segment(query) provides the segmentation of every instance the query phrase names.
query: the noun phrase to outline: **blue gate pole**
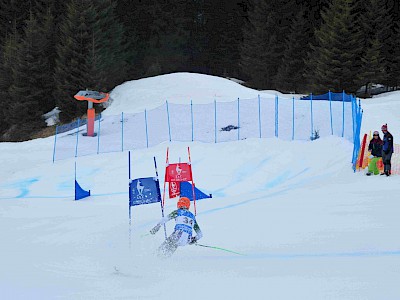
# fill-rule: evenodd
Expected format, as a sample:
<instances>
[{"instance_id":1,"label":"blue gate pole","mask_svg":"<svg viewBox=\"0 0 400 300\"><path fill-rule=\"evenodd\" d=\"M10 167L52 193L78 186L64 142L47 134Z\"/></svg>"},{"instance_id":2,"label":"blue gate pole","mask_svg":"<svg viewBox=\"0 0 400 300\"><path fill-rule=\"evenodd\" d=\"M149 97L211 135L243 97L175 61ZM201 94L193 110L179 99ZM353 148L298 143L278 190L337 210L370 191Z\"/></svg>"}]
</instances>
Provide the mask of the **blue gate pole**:
<instances>
[{"instance_id":1,"label":"blue gate pole","mask_svg":"<svg viewBox=\"0 0 400 300\"><path fill-rule=\"evenodd\" d=\"M191 123L192 143L194 140L194 125L193 110L193 104L191 99Z\"/></svg>"},{"instance_id":2,"label":"blue gate pole","mask_svg":"<svg viewBox=\"0 0 400 300\"><path fill-rule=\"evenodd\" d=\"M295 99L293 95L292 100L292 140L294 140L295 126Z\"/></svg>"},{"instance_id":3,"label":"blue gate pole","mask_svg":"<svg viewBox=\"0 0 400 300\"><path fill-rule=\"evenodd\" d=\"M147 111L145 108L145 122L146 138L146 145L148 149L148 143L149 145L148 138L148 133L147 118Z\"/></svg>"},{"instance_id":4,"label":"blue gate pole","mask_svg":"<svg viewBox=\"0 0 400 300\"><path fill-rule=\"evenodd\" d=\"M214 127L215 135L215 144L217 141L217 109L216 100L214 100L214 120L215 126L214 125L215 129Z\"/></svg>"},{"instance_id":5,"label":"blue gate pole","mask_svg":"<svg viewBox=\"0 0 400 300\"><path fill-rule=\"evenodd\" d=\"M342 137L344 137L344 133L345 119L345 93L343 89L342 94Z\"/></svg>"},{"instance_id":6,"label":"blue gate pole","mask_svg":"<svg viewBox=\"0 0 400 300\"><path fill-rule=\"evenodd\" d=\"M121 128L122 132L121 133L122 137L121 142L121 148L122 146L121 152L125 151L124 150L124 114L122 111L121 116Z\"/></svg>"},{"instance_id":7,"label":"blue gate pole","mask_svg":"<svg viewBox=\"0 0 400 300\"><path fill-rule=\"evenodd\" d=\"M171 133L170 122L169 107L167 99L166 101L166 106L167 114L168 124L169 140L171 143Z\"/></svg>"},{"instance_id":8,"label":"blue gate pole","mask_svg":"<svg viewBox=\"0 0 400 300\"><path fill-rule=\"evenodd\" d=\"M310 97L310 111L311 127L311 139L313 138L313 134L314 130L313 125L313 95L311 92Z\"/></svg>"},{"instance_id":9,"label":"blue gate pole","mask_svg":"<svg viewBox=\"0 0 400 300\"><path fill-rule=\"evenodd\" d=\"M279 114L278 103L279 105L278 95L276 95L275 98L275 137L278 137L279 133L279 129L278 128L279 124L278 117L279 119Z\"/></svg>"},{"instance_id":10,"label":"blue gate pole","mask_svg":"<svg viewBox=\"0 0 400 300\"><path fill-rule=\"evenodd\" d=\"M238 97L237 102L237 110L238 114L237 118L238 124L238 140L240 140L240 101Z\"/></svg>"},{"instance_id":11,"label":"blue gate pole","mask_svg":"<svg viewBox=\"0 0 400 300\"><path fill-rule=\"evenodd\" d=\"M100 127L101 113L100 116L98 120L99 124L98 125L98 137L97 150L97 154L99 154L99 148L100 140L100 136L101 130L100 132Z\"/></svg>"},{"instance_id":12,"label":"blue gate pole","mask_svg":"<svg viewBox=\"0 0 400 300\"><path fill-rule=\"evenodd\" d=\"M56 145L57 137L58 129L58 125L56 125L55 139L54 141L53 156L53 164L55 160Z\"/></svg>"},{"instance_id":13,"label":"blue gate pole","mask_svg":"<svg viewBox=\"0 0 400 300\"><path fill-rule=\"evenodd\" d=\"M258 110L259 126L259 138L263 137L262 136L261 121L261 106L260 95L258 95Z\"/></svg>"},{"instance_id":14,"label":"blue gate pole","mask_svg":"<svg viewBox=\"0 0 400 300\"><path fill-rule=\"evenodd\" d=\"M332 100L331 93L330 89L328 93L329 97L330 111L330 121L331 131L331 135L333 135L333 123L332 108Z\"/></svg>"},{"instance_id":15,"label":"blue gate pole","mask_svg":"<svg viewBox=\"0 0 400 300\"><path fill-rule=\"evenodd\" d=\"M80 119L79 117L77 121L77 125L76 140L76 146L75 153L75 157L77 157L78 145L78 139L79 133L78 135L79 131L80 123Z\"/></svg>"}]
</instances>

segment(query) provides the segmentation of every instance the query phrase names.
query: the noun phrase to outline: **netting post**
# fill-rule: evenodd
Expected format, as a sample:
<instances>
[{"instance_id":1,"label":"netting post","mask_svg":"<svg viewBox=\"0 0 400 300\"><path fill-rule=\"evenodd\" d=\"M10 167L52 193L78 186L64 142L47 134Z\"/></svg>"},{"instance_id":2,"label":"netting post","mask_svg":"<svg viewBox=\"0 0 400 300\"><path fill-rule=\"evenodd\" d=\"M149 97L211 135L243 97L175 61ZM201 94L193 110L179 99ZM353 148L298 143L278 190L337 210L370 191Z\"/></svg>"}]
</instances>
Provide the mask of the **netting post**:
<instances>
[{"instance_id":1,"label":"netting post","mask_svg":"<svg viewBox=\"0 0 400 300\"><path fill-rule=\"evenodd\" d=\"M261 120L261 104L260 95L258 95L258 113L259 129L259 138L263 137L262 136Z\"/></svg>"},{"instance_id":2,"label":"netting post","mask_svg":"<svg viewBox=\"0 0 400 300\"><path fill-rule=\"evenodd\" d=\"M79 117L77 121L77 125L76 140L76 146L75 153L75 157L77 157L78 147L78 142L79 138L78 140L79 135L80 119Z\"/></svg>"},{"instance_id":3,"label":"netting post","mask_svg":"<svg viewBox=\"0 0 400 300\"><path fill-rule=\"evenodd\" d=\"M144 114L145 112L144 116L145 114L145 123L146 139L146 145L148 149L149 142L148 133L147 118L147 111L145 108Z\"/></svg>"},{"instance_id":4,"label":"netting post","mask_svg":"<svg viewBox=\"0 0 400 300\"><path fill-rule=\"evenodd\" d=\"M216 144L217 140L217 108L216 101L214 98L214 121L215 127L214 125L215 139L214 138Z\"/></svg>"},{"instance_id":5,"label":"netting post","mask_svg":"<svg viewBox=\"0 0 400 300\"><path fill-rule=\"evenodd\" d=\"M237 110L238 114L237 116L238 128L238 132L237 137L238 135L238 140L240 140L240 101L238 97L237 102Z\"/></svg>"},{"instance_id":6,"label":"netting post","mask_svg":"<svg viewBox=\"0 0 400 300\"><path fill-rule=\"evenodd\" d=\"M295 126L295 99L293 95L292 100L292 140L294 140Z\"/></svg>"},{"instance_id":7,"label":"netting post","mask_svg":"<svg viewBox=\"0 0 400 300\"><path fill-rule=\"evenodd\" d=\"M167 114L168 126L169 138L170 143L171 141L171 133L170 122L169 107L167 99L166 102L166 106Z\"/></svg>"},{"instance_id":8,"label":"netting post","mask_svg":"<svg viewBox=\"0 0 400 300\"><path fill-rule=\"evenodd\" d=\"M56 125L56 128L55 137L53 151L53 164L55 160L56 145L57 137L58 129L58 125Z\"/></svg>"},{"instance_id":9,"label":"netting post","mask_svg":"<svg viewBox=\"0 0 400 300\"><path fill-rule=\"evenodd\" d=\"M311 139L313 139L314 128L313 125L313 95L311 92L310 97L310 112L311 128Z\"/></svg>"},{"instance_id":10,"label":"netting post","mask_svg":"<svg viewBox=\"0 0 400 300\"><path fill-rule=\"evenodd\" d=\"M345 120L345 93L343 89L342 94L342 137L344 137Z\"/></svg>"},{"instance_id":11,"label":"netting post","mask_svg":"<svg viewBox=\"0 0 400 300\"><path fill-rule=\"evenodd\" d=\"M279 103L278 96L277 94L275 97L275 137L279 138L278 137L278 130L279 132L278 128L279 124L278 122L279 122L278 120L279 116L278 105Z\"/></svg>"},{"instance_id":12,"label":"netting post","mask_svg":"<svg viewBox=\"0 0 400 300\"><path fill-rule=\"evenodd\" d=\"M328 93L329 97L330 113L330 121L331 131L331 135L333 135L333 123L332 108L332 98L330 89Z\"/></svg>"},{"instance_id":13,"label":"netting post","mask_svg":"<svg viewBox=\"0 0 400 300\"><path fill-rule=\"evenodd\" d=\"M101 113L98 120L99 124L98 122L98 133L97 138L98 136L97 143L97 154L99 154L100 137L100 127Z\"/></svg>"},{"instance_id":14,"label":"netting post","mask_svg":"<svg viewBox=\"0 0 400 300\"><path fill-rule=\"evenodd\" d=\"M192 139L192 143L194 140L194 125L193 110L193 104L191 99L191 105L190 103L191 107L191 129Z\"/></svg>"},{"instance_id":15,"label":"netting post","mask_svg":"<svg viewBox=\"0 0 400 300\"><path fill-rule=\"evenodd\" d=\"M121 152L125 151L124 150L124 115L122 111L121 116Z\"/></svg>"}]
</instances>

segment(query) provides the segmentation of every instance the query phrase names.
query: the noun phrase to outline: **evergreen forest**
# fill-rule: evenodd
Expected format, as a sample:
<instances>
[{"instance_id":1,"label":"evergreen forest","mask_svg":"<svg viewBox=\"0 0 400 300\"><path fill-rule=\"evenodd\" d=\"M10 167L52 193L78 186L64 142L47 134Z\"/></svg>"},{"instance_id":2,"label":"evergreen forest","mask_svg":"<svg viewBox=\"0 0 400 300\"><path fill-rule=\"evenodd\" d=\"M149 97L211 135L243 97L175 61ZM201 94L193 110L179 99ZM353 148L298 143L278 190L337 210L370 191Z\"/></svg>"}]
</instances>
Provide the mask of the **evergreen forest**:
<instances>
[{"instance_id":1,"label":"evergreen forest","mask_svg":"<svg viewBox=\"0 0 400 300\"><path fill-rule=\"evenodd\" d=\"M400 75L400 4L397 0L145 0L0 0L0 141L23 141L31 138L34 133L46 127L42 115L57 106L61 110L60 123L67 123L85 114L88 105L77 101L72 97L80 90L86 89L107 92L125 81L175 72L191 72L242 79L248 87L259 89L272 89L287 93L323 93L329 91L354 93L363 86L368 97L371 84L381 84L391 89L399 87Z\"/></svg>"}]
</instances>

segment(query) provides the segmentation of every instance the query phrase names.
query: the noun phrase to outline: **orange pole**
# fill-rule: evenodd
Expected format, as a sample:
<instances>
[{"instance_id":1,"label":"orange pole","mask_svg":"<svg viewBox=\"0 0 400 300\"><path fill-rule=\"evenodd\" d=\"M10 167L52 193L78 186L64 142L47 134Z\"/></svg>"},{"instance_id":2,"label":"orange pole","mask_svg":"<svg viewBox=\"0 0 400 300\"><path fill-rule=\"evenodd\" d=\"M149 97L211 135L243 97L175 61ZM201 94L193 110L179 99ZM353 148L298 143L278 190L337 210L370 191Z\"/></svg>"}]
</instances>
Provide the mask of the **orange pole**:
<instances>
[{"instance_id":1,"label":"orange pole","mask_svg":"<svg viewBox=\"0 0 400 300\"><path fill-rule=\"evenodd\" d=\"M95 109L93 108L89 108L87 111L87 136L89 136L93 137L94 135L94 127L95 113Z\"/></svg>"}]
</instances>

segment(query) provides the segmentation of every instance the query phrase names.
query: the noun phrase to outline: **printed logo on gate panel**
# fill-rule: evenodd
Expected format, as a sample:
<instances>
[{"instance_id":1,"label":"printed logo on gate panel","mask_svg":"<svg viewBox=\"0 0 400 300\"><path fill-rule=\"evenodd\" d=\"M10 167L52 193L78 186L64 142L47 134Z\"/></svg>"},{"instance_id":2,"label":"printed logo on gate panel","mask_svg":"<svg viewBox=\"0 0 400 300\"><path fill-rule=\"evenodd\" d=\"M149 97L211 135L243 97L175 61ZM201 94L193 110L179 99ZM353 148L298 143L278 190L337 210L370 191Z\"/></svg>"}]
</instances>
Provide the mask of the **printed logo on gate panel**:
<instances>
[{"instance_id":1,"label":"printed logo on gate panel","mask_svg":"<svg viewBox=\"0 0 400 300\"><path fill-rule=\"evenodd\" d=\"M180 184L174 181L175 182L170 182L169 185L169 198L174 198L180 195Z\"/></svg>"},{"instance_id":2,"label":"printed logo on gate panel","mask_svg":"<svg viewBox=\"0 0 400 300\"><path fill-rule=\"evenodd\" d=\"M167 182L177 182L188 181L192 181L192 176L191 165L187 163L175 163L177 164L172 164L168 165L166 169L165 180Z\"/></svg>"},{"instance_id":3,"label":"printed logo on gate panel","mask_svg":"<svg viewBox=\"0 0 400 300\"><path fill-rule=\"evenodd\" d=\"M160 202L161 200L158 181L151 177L148 178L140 178L132 180L130 184L130 205L132 206Z\"/></svg>"}]
</instances>

